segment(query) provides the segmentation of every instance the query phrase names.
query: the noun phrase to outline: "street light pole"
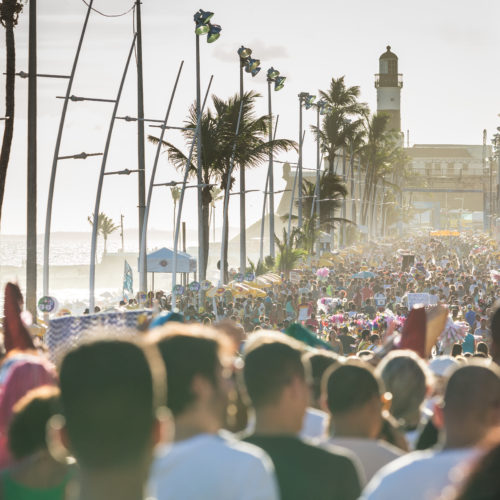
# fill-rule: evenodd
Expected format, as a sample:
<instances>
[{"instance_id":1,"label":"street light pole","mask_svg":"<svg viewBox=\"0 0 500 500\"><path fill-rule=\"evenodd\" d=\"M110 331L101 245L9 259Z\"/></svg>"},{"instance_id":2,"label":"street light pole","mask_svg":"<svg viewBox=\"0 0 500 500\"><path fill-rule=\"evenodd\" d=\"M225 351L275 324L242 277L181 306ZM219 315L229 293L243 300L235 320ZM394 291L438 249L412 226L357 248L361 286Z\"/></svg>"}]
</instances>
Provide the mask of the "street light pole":
<instances>
[{"instance_id":1,"label":"street light pole","mask_svg":"<svg viewBox=\"0 0 500 500\"><path fill-rule=\"evenodd\" d=\"M31 0L29 6L29 53L28 108L28 133L27 156L27 249L26 272L26 309L31 312L34 322L36 322L37 310L36 298L37 286L37 19L36 0Z\"/></svg>"},{"instance_id":2,"label":"street light pole","mask_svg":"<svg viewBox=\"0 0 500 500\"><path fill-rule=\"evenodd\" d=\"M299 147L298 170L298 227L302 227L303 223L302 208L303 196L302 183L303 185L302 174L302 148L303 144L302 131L302 98L300 93L299 98Z\"/></svg>"},{"instance_id":3,"label":"street light pole","mask_svg":"<svg viewBox=\"0 0 500 500\"><path fill-rule=\"evenodd\" d=\"M235 141L233 148L233 156L231 161L234 161L234 157L237 137L239 133L240 122L242 117L244 95L243 80L243 69L254 77L260 72L260 60L251 58L252 50L242 46L236 51L239 57L240 97L240 108L238 118L237 129ZM240 253L240 272L245 274L246 266L246 219L245 174L244 165L240 165ZM221 265L225 264L221 261Z\"/></svg>"},{"instance_id":4,"label":"street light pole","mask_svg":"<svg viewBox=\"0 0 500 500\"><path fill-rule=\"evenodd\" d=\"M269 224L270 246L270 255L274 260L275 256L275 247L274 236L275 232L274 207L274 184L273 161L273 148L272 144L273 138L273 124L272 109L271 86L272 80L268 77L267 81L268 83L268 103L269 125L269 140L270 144L269 153L268 183L269 191ZM263 197L266 198L266 192Z\"/></svg>"},{"instance_id":5,"label":"street light pole","mask_svg":"<svg viewBox=\"0 0 500 500\"><path fill-rule=\"evenodd\" d=\"M207 34L207 43L212 43L220 37L221 27L210 23L213 13L201 9L192 16L195 22L196 64L196 105L197 127L196 140L197 162L197 192L198 214L198 276L200 282L206 279L206 257L208 256L209 234L205 232L205 216L208 222L208 213L204 214L203 203L203 171L201 123L202 118L201 103L200 47L200 36ZM200 299L203 293L200 288Z\"/></svg>"},{"instance_id":6,"label":"street light pole","mask_svg":"<svg viewBox=\"0 0 500 500\"><path fill-rule=\"evenodd\" d=\"M146 259L141 253L148 247L141 245L143 230L146 194L145 193L145 148L144 125L144 102L143 79L142 40L141 7L141 0L136 0L135 8L136 18L136 46L137 80L137 104L138 158L138 205L139 227L139 241L140 285L141 291L147 292L147 266Z\"/></svg>"},{"instance_id":7,"label":"street light pole","mask_svg":"<svg viewBox=\"0 0 500 500\"><path fill-rule=\"evenodd\" d=\"M202 161L202 147L201 126L201 98L200 53L199 40L200 36L196 33L196 107L197 123L200 124L197 128L196 146L197 154L197 181L198 185L197 190L198 216L198 274L200 282L205 280L205 268L204 264L205 250L205 239L203 219L202 182L202 170L203 166Z\"/></svg>"},{"instance_id":8,"label":"street light pole","mask_svg":"<svg viewBox=\"0 0 500 500\"><path fill-rule=\"evenodd\" d=\"M246 188L245 175L245 170L243 165L240 165L240 193L241 191L240 200L240 273L245 273L246 269L246 201L245 192ZM243 95L244 91L243 86L243 62L240 57L240 103L243 103Z\"/></svg>"}]
</instances>

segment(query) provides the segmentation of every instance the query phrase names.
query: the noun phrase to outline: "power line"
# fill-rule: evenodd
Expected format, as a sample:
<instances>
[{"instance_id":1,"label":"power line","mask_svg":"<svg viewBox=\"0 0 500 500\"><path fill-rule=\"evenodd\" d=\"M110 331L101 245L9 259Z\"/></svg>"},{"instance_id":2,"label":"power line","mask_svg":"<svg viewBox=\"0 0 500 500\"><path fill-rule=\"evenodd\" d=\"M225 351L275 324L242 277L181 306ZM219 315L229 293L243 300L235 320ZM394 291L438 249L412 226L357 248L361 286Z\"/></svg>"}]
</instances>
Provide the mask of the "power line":
<instances>
[{"instance_id":1,"label":"power line","mask_svg":"<svg viewBox=\"0 0 500 500\"><path fill-rule=\"evenodd\" d=\"M91 10L104 17L113 18L121 17L126 15L132 11L135 7L135 2L127 11L120 14L106 14L91 6ZM88 7L89 7L89 5L86 0L82 0L83 3Z\"/></svg>"}]
</instances>

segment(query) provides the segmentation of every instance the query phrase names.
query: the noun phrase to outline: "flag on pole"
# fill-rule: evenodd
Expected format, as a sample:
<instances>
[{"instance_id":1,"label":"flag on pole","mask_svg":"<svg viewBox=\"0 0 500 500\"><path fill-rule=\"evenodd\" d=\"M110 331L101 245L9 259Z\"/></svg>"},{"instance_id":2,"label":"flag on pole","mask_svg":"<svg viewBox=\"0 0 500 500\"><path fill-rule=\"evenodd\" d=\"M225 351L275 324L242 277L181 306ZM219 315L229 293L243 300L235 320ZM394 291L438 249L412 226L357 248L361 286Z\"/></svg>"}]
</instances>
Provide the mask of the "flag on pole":
<instances>
[{"instance_id":1,"label":"flag on pole","mask_svg":"<svg viewBox=\"0 0 500 500\"><path fill-rule=\"evenodd\" d=\"M125 295L127 291L127 296L133 295L133 274L131 266L130 266L126 260L125 260L124 264L124 268L123 291L123 296L125 299Z\"/></svg>"}]
</instances>

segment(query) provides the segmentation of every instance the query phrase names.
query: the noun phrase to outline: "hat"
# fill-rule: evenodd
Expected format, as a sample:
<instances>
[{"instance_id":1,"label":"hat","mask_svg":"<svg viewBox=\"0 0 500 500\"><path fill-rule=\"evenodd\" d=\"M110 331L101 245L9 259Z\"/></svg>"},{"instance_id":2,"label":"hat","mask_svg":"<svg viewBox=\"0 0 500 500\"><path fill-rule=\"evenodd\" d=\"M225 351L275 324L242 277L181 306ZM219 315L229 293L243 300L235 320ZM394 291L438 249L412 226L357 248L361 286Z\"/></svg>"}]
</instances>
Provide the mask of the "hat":
<instances>
[{"instance_id":1,"label":"hat","mask_svg":"<svg viewBox=\"0 0 500 500\"><path fill-rule=\"evenodd\" d=\"M150 329L161 326L168 322L175 322L184 323L184 317L182 314L175 312L171 312L165 313L165 312L160 314L152 320L150 325Z\"/></svg>"}]
</instances>

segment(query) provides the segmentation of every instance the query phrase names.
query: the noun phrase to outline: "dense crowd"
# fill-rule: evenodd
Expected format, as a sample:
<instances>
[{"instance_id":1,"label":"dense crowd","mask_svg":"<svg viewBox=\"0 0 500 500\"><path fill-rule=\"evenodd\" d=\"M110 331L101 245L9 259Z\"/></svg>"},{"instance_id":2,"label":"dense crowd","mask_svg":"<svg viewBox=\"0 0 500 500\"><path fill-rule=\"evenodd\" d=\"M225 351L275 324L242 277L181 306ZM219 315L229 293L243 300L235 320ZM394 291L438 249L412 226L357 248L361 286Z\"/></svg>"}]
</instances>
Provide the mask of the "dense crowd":
<instances>
[{"instance_id":1,"label":"dense crowd","mask_svg":"<svg viewBox=\"0 0 500 500\"><path fill-rule=\"evenodd\" d=\"M494 244L481 234L454 238L415 238L402 242L349 249L325 267L310 263L263 286L257 296L227 289L209 298L192 291L178 297L177 310L172 311L171 297L155 290L145 298L153 316L148 328L137 331L91 331L59 359L50 360L43 339L35 339L22 321L22 297L17 285L7 284L3 325L3 353L0 374L0 499L88 500L195 499L231 500L414 499L500 499L500 483L495 472L500 465L500 311L495 301L500 297L498 262ZM124 312L137 307L132 298L117 308Z\"/></svg>"}]
</instances>

